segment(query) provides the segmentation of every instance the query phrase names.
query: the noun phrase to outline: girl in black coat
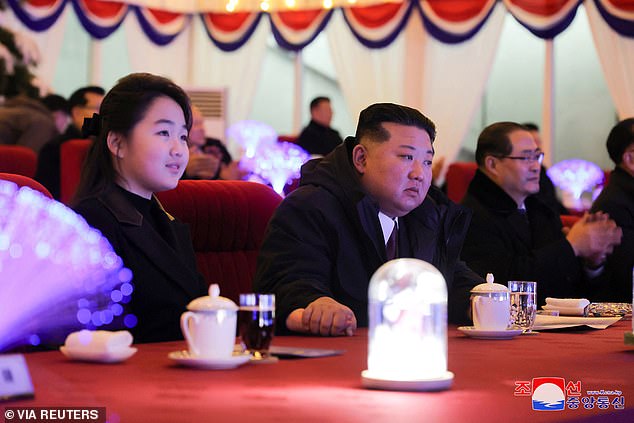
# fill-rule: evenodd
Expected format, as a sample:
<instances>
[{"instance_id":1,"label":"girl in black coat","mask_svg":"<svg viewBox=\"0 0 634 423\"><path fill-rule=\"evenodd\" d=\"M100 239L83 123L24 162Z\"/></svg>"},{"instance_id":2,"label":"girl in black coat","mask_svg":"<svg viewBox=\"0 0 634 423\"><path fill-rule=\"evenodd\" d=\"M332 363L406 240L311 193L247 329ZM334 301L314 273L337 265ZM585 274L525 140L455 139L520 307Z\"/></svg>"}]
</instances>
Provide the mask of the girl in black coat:
<instances>
[{"instance_id":1,"label":"girl in black coat","mask_svg":"<svg viewBox=\"0 0 634 423\"><path fill-rule=\"evenodd\" d=\"M191 111L189 99L182 89L167 79L149 74L132 74L120 80L105 97L101 105L100 112L84 122L85 135L96 135L97 139L88 153L75 201L75 210L85 218L90 225L100 230L108 239L126 266L132 270L134 290L129 307L134 317L127 320L136 342L151 342L181 339L180 316L192 299L205 294L206 284L196 269L195 256L187 227L165 212L153 193L175 188L185 169L188 159L188 132L191 127Z\"/></svg>"}]
</instances>

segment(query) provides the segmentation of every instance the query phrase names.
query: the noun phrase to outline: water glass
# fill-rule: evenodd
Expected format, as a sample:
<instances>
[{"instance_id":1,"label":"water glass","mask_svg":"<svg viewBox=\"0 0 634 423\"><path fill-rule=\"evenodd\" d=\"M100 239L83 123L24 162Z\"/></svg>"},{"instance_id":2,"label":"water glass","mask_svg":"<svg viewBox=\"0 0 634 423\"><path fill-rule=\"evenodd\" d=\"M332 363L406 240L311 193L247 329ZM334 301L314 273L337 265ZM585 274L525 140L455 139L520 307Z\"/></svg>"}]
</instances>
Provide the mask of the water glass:
<instances>
[{"instance_id":1,"label":"water glass","mask_svg":"<svg viewBox=\"0 0 634 423\"><path fill-rule=\"evenodd\" d=\"M537 283L532 281L509 281L508 286L510 293L511 315L511 320L514 325L522 329L527 333L530 333L534 324L537 309L536 288Z\"/></svg>"},{"instance_id":2,"label":"water glass","mask_svg":"<svg viewBox=\"0 0 634 423\"><path fill-rule=\"evenodd\" d=\"M273 337L275 325L275 294L268 294L246 293L239 296L239 308L238 319L239 333L244 350L249 352L255 360L268 358L269 354L269 348Z\"/></svg>"}]
</instances>

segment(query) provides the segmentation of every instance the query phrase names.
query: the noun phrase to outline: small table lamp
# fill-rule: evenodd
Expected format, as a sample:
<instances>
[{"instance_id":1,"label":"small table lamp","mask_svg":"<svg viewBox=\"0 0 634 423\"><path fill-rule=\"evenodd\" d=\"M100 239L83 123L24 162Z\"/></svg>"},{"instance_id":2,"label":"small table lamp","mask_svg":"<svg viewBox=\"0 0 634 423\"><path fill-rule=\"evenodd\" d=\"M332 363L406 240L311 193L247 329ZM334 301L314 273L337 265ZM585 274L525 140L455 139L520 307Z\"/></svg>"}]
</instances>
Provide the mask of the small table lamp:
<instances>
[{"instance_id":1,"label":"small table lamp","mask_svg":"<svg viewBox=\"0 0 634 423\"><path fill-rule=\"evenodd\" d=\"M394 390L434 391L448 389L453 381L453 373L447 370L447 292L445 280L442 275L433 265L418 259L398 259L387 262L374 273L369 283L369 326L368 369L362 372L363 387Z\"/></svg>"}]
</instances>

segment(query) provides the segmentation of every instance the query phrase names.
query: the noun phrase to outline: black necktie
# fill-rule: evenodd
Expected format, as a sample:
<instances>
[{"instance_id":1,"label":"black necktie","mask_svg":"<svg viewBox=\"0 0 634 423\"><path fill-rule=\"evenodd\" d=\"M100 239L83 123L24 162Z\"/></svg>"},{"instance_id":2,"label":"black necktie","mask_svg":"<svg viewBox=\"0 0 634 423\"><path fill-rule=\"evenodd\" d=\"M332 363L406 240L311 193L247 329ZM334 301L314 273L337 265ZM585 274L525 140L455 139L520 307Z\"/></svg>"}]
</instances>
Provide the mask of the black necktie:
<instances>
[{"instance_id":1,"label":"black necktie","mask_svg":"<svg viewBox=\"0 0 634 423\"><path fill-rule=\"evenodd\" d=\"M386 246L386 255L388 261L394 259L398 257L398 225L396 221L394 221L394 226L390 236L388 239Z\"/></svg>"}]
</instances>

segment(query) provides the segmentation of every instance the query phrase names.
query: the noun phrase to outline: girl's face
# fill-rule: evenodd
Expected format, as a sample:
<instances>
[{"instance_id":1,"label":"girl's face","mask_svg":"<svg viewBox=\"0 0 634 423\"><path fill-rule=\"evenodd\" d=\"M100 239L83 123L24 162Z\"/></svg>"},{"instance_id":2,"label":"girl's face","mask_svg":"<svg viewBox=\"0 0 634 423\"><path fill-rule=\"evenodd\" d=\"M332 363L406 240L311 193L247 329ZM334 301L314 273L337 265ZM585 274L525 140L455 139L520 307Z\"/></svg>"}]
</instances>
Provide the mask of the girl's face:
<instances>
[{"instance_id":1,"label":"girl's face","mask_svg":"<svg viewBox=\"0 0 634 423\"><path fill-rule=\"evenodd\" d=\"M184 115L180 106L169 97L162 96L155 99L151 104L144 117L132 130L128 138L122 137L117 144L109 142L111 152L116 156L115 163L118 174L117 182L127 190L145 198L150 199L153 193L175 188L184 172L189 156L187 141L188 135Z\"/></svg>"}]
</instances>

